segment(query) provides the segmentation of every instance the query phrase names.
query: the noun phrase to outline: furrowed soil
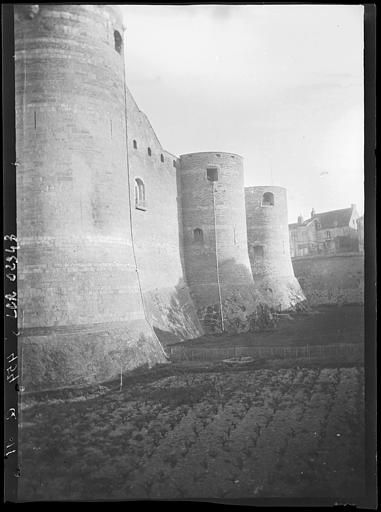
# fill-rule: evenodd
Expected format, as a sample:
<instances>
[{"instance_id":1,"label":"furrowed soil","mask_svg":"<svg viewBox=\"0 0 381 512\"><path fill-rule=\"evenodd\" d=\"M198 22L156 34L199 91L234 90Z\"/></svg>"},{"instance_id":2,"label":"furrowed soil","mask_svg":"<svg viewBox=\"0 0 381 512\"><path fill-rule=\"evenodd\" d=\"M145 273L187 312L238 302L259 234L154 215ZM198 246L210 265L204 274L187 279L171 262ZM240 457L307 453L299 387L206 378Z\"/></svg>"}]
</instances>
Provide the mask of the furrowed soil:
<instances>
[{"instance_id":1,"label":"furrowed soil","mask_svg":"<svg viewBox=\"0 0 381 512\"><path fill-rule=\"evenodd\" d=\"M338 497L352 503L351 498L364 495L364 373L362 365L308 364L282 361L275 365L227 367L222 363L186 366L172 364L149 371L137 373L126 379L121 391L116 383L79 392L74 390L25 399L21 408L19 500L77 500L166 499L268 497Z\"/></svg>"}]
</instances>

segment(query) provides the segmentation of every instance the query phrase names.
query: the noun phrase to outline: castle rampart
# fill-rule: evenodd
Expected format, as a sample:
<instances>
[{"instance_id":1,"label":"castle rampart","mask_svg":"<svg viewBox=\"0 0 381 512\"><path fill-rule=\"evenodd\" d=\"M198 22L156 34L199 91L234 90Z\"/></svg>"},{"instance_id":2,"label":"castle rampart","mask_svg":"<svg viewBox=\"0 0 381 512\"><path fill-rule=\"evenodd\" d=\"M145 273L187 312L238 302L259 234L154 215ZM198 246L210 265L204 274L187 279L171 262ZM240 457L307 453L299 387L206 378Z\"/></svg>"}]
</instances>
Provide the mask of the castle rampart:
<instances>
[{"instance_id":1,"label":"castle rampart","mask_svg":"<svg viewBox=\"0 0 381 512\"><path fill-rule=\"evenodd\" d=\"M297 280L294 275L290 253L287 208L287 198L286 189L276 186L258 186L245 188L246 217L247 221L248 250L256 289L261 302L276 310L286 310L292 308L305 301L305 297Z\"/></svg>"},{"instance_id":2,"label":"castle rampart","mask_svg":"<svg viewBox=\"0 0 381 512\"><path fill-rule=\"evenodd\" d=\"M177 157L164 150L146 117L138 108L128 89L127 92L127 105L129 169L132 210L132 226L135 254L147 312L151 323L158 333L159 337L165 341L175 336L180 340L201 336L203 331L198 319L184 279L180 255L180 248L182 244L180 225L180 206L177 194L177 172L176 163Z\"/></svg>"},{"instance_id":3,"label":"castle rampart","mask_svg":"<svg viewBox=\"0 0 381 512\"><path fill-rule=\"evenodd\" d=\"M27 391L104 381L143 364L151 365L167 361L162 343L198 337L205 333L244 332L260 326L264 305L274 309L290 309L305 300L293 272L289 250L287 218L286 191L280 187L252 187L244 189L242 156L233 153L217 152L188 153L178 157L163 149L146 115L139 110L126 84L123 28L118 8L114 6L90 5L43 4L16 6L15 40L16 50L17 234L19 240L18 287L20 344L22 364L22 384ZM263 258L257 259L259 247Z\"/></svg>"},{"instance_id":4,"label":"castle rampart","mask_svg":"<svg viewBox=\"0 0 381 512\"><path fill-rule=\"evenodd\" d=\"M349 253L299 257L293 258L292 262L295 274L302 287L309 304L313 306L325 305L364 304L364 253L355 252Z\"/></svg>"},{"instance_id":5,"label":"castle rampart","mask_svg":"<svg viewBox=\"0 0 381 512\"><path fill-rule=\"evenodd\" d=\"M211 152L183 154L180 159L179 177L181 194L184 248L184 259L186 278L200 318L204 327L207 332L236 332L248 330L255 307L254 285L247 250L247 241L244 197L242 157L231 153Z\"/></svg>"}]
</instances>

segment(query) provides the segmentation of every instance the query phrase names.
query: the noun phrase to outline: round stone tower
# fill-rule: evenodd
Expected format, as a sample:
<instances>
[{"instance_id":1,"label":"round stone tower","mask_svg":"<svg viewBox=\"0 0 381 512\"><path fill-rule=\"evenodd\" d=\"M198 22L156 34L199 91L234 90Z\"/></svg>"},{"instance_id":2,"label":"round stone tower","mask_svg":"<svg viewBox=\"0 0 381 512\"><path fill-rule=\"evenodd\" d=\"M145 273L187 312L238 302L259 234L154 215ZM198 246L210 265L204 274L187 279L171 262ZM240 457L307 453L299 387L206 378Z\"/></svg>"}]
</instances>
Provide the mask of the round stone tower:
<instances>
[{"instance_id":1,"label":"round stone tower","mask_svg":"<svg viewBox=\"0 0 381 512\"><path fill-rule=\"evenodd\" d=\"M116 7L95 5L40 4L15 7L16 146L17 156L17 226L19 242L18 284L20 348L23 366L22 379L25 390L39 389L104 380L116 376L121 371L146 363L151 364L165 360L162 347L147 323L138 282L131 239L129 189L127 168L123 34L121 17Z\"/></svg>"},{"instance_id":2,"label":"round stone tower","mask_svg":"<svg viewBox=\"0 0 381 512\"><path fill-rule=\"evenodd\" d=\"M268 305L272 309L279 311L292 309L306 300L299 284L294 275L290 253L287 208L287 193L285 188L274 186L258 186L245 188L245 197L249 255L255 284L261 303Z\"/></svg>"},{"instance_id":3,"label":"round stone tower","mask_svg":"<svg viewBox=\"0 0 381 512\"><path fill-rule=\"evenodd\" d=\"M201 321L207 333L228 332L242 332L251 329L255 305L254 284L247 251L247 239L244 194L242 157L231 153L204 152L181 155L179 163L179 174L181 197L183 228L185 274Z\"/></svg>"}]
</instances>

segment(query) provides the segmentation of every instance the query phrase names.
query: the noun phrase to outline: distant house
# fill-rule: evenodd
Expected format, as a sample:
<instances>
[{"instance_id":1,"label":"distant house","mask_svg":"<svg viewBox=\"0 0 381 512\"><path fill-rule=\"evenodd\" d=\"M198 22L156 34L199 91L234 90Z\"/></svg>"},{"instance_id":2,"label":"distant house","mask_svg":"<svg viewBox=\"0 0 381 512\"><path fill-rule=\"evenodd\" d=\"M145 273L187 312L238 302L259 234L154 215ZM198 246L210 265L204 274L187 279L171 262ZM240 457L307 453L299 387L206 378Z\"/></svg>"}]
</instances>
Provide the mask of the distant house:
<instances>
[{"instance_id":1,"label":"distant house","mask_svg":"<svg viewBox=\"0 0 381 512\"><path fill-rule=\"evenodd\" d=\"M359 252L364 252L364 216L362 216L357 219L358 243L359 241Z\"/></svg>"},{"instance_id":2,"label":"distant house","mask_svg":"<svg viewBox=\"0 0 381 512\"><path fill-rule=\"evenodd\" d=\"M312 209L310 218L304 221L300 215L297 223L289 224L290 243L291 255L293 257L342 253L345 252L359 252L359 243L358 222L359 216L356 209L356 205L352 204L350 208L342 209L319 213Z\"/></svg>"}]
</instances>

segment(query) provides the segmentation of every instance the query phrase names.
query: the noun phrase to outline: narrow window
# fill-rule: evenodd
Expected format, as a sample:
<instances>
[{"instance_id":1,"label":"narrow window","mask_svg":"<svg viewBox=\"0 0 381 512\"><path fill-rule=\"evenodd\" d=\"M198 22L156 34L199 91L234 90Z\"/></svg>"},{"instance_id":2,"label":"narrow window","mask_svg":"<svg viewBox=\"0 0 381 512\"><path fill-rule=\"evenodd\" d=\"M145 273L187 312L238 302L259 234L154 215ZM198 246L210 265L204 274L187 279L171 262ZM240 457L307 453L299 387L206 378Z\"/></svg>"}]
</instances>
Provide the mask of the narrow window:
<instances>
[{"instance_id":1,"label":"narrow window","mask_svg":"<svg viewBox=\"0 0 381 512\"><path fill-rule=\"evenodd\" d=\"M273 206L274 204L274 197L273 193L269 192L265 192L263 195L262 202L262 206Z\"/></svg>"},{"instance_id":2,"label":"narrow window","mask_svg":"<svg viewBox=\"0 0 381 512\"><path fill-rule=\"evenodd\" d=\"M133 140L133 148L136 149L137 149L137 141L135 140Z\"/></svg>"},{"instance_id":3,"label":"narrow window","mask_svg":"<svg viewBox=\"0 0 381 512\"><path fill-rule=\"evenodd\" d=\"M194 241L197 242L202 243L203 241L203 233L202 229L198 228L195 228L193 233L194 235Z\"/></svg>"},{"instance_id":4,"label":"narrow window","mask_svg":"<svg viewBox=\"0 0 381 512\"><path fill-rule=\"evenodd\" d=\"M176 167L176 162L177 161L173 160L173 167L177 168Z\"/></svg>"},{"instance_id":5,"label":"narrow window","mask_svg":"<svg viewBox=\"0 0 381 512\"><path fill-rule=\"evenodd\" d=\"M122 38L119 32L118 31L114 31L114 39L115 49L120 55L121 53L123 42Z\"/></svg>"},{"instance_id":6,"label":"narrow window","mask_svg":"<svg viewBox=\"0 0 381 512\"><path fill-rule=\"evenodd\" d=\"M264 254L264 251L263 246L259 245L257 245L253 247L253 250L255 258L263 258Z\"/></svg>"},{"instance_id":7,"label":"narrow window","mask_svg":"<svg viewBox=\"0 0 381 512\"><path fill-rule=\"evenodd\" d=\"M135 208L138 209L142 210L146 210L145 189L144 183L140 178L136 178L135 181Z\"/></svg>"},{"instance_id":8,"label":"narrow window","mask_svg":"<svg viewBox=\"0 0 381 512\"><path fill-rule=\"evenodd\" d=\"M207 168L207 178L208 180L213 182L214 181L218 181L218 169L214 167L209 167L211 168Z\"/></svg>"},{"instance_id":9,"label":"narrow window","mask_svg":"<svg viewBox=\"0 0 381 512\"><path fill-rule=\"evenodd\" d=\"M164 160L164 157L162 153L160 156L161 163L162 162L163 164Z\"/></svg>"},{"instance_id":10,"label":"narrow window","mask_svg":"<svg viewBox=\"0 0 381 512\"><path fill-rule=\"evenodd\" d=\"M331 237L331 232L330 231L326 231L326 238L330 239Z\"/></svg>"},{"instance_id":11,"label":"narrow window","mask_svg":"<svg viewBox=\"0 0 381 512\"><path fill-rule=\"evenodd\" d=\"M147 151L149 156L153 155L152 154L151 148L149 147L148 146Z\"/></svg>"}]
</instances>

